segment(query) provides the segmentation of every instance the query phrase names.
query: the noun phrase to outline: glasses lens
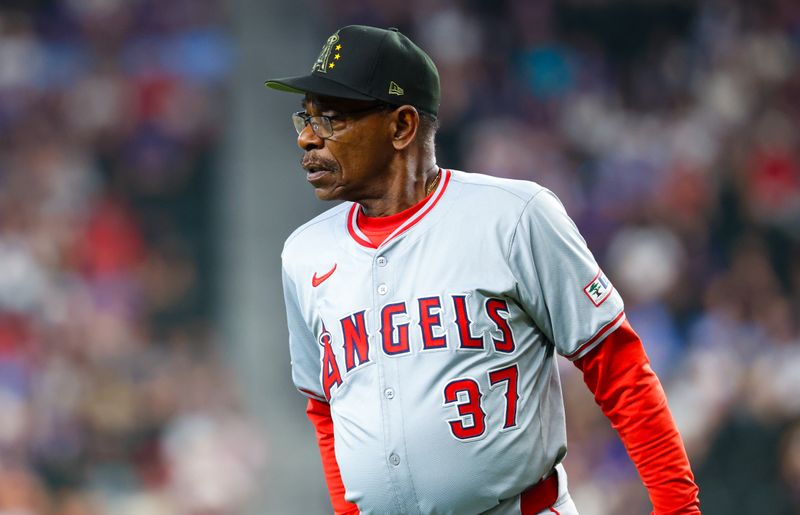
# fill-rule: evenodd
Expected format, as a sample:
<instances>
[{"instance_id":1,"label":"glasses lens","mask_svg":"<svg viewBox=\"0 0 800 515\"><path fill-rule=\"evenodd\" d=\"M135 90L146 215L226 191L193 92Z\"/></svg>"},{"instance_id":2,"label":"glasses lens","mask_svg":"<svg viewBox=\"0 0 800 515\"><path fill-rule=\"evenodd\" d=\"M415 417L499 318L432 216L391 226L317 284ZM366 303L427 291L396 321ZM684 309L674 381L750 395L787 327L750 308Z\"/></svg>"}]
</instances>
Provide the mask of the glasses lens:
<instances>
[{"instance_id":1,"label":"glasses lens","mask_svg":"<svg viewBox=\"0 0 800 515\"><path fill-rule=\"evenodd\" d=\"M292 121L295 129L299 135L304 128L306 124L304 117L299 113L292 113Z\"/></svg>"},{"instance_id":2,"label":"glasses lens","mask_svg":"<svg viewBox=\"0 0 800 515\"><path fill-rule=\"evenodd\" d=\"M313 130L316 135L323 139L328 138L332 135L333 132L330 120L327 116L316 116L312 117L310 122Z\"/></svg>"},{"instance_id":3,"label":"glasses lens","mask_svg":"<svg viewBox=\"0 0 800 515\"><path fill-rule=\"evenodd\" d=\"M313 132L319 137L324 139L330 137L333 132L330 120L327 116L310 116L303 112L298 112L292 114L292 122L298 134L302 132L306 125L310 125Z\"/></svg>"}]
</instances>

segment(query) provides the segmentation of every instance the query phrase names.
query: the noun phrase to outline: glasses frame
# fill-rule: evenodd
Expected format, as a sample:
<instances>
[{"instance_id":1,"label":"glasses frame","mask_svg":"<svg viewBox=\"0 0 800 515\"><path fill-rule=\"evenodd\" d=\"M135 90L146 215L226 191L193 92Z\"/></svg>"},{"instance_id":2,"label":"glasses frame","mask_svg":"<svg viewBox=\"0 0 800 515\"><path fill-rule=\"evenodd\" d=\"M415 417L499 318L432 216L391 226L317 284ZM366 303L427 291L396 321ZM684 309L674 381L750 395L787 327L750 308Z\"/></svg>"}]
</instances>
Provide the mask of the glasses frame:
<instances>
[{"instance_id":1,"label":"glasses frame","mask_svg":"<svg viewBox=\"0 0 800 515\"><path fill-rule=\"evenodd\" d=\"M304 130L306 126L310 126L314 134L322 139L330 138L334 132L332 124L332 120L341 120L365 115L383 110L389 110L394 108L390 104L384 103L381 103L365 108L332 115L310 115L303 110L292 113L292 121L298 135Z\"/></svg>"}]
</instances>

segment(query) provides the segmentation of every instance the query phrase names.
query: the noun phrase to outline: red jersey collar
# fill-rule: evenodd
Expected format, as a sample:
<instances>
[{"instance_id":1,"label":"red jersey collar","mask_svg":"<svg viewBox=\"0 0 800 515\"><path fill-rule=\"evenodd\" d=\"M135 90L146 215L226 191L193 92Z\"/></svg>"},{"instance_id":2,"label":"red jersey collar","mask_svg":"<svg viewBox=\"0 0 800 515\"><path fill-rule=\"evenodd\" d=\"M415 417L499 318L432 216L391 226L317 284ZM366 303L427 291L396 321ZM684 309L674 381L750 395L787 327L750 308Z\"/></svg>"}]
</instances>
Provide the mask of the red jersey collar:
<instances>
[{"instance_id":1,"label":"red jersey collar","mask_svg":"<svg viewBox=\"0 0 800 515\"><path fill-rule=\"evenodd\" d=\"M349 211L347 219L347 229L352 238L362 246L372 249L377 249L406 231L415 225L431 211L441 198L449 183L452 174L449 170L441 169L442 176L436 189L425 199L417 204L399 213L385 217L366 217L360 204L354 202ZM370 228L378 231L396 225L395 229L387 236L381 245L374 245L358 225L366 225Z\"/></svg>"}]
</instances>

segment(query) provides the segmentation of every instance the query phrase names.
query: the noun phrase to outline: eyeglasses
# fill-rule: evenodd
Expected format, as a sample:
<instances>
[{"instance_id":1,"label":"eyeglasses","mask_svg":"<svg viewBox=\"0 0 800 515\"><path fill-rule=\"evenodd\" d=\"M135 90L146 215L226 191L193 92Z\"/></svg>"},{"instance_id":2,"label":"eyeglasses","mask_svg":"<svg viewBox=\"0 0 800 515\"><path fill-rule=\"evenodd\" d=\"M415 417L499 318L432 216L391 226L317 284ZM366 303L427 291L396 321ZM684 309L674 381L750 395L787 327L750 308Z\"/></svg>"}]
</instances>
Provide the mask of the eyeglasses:
<instances>
[{"instance_id":1,"label":"eyeglasses","mask_svg":"<svg viewBox=\"0 0 800 515\"><path fill-rule=\"evenodd\" d=\"M292 121L298 135L303 131L306 125L310 125L314 134L323 139L330 138L333 134L332 120L351 118L357 115L365 115L369 113L387 109L391 107L387 104L382 103L362 109L329 116L323 115L318 115L312 116L304 111L299 111L292 114Z\"/></svg>"}]
</instances>

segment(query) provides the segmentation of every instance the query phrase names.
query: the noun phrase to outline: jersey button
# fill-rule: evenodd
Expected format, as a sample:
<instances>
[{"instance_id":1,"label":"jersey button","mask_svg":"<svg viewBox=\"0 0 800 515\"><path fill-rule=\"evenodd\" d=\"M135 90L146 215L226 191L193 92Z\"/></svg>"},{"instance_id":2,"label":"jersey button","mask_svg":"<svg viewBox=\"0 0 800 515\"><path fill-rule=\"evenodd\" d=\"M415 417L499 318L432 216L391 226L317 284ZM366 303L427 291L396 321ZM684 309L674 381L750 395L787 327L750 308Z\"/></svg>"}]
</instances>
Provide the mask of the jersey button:
<instances>
[{"instance_id":1,"label":"jersey button","mask_svg":"<svg viewBox=\"0 0 800 515\"><path fill-rule=\"evenodd\" d=\"M389 461L391 465L395 466L399 465L401 460L399 456L397 454L393 453L389 456Z\"/></svg>"},{"instance_id":2,"label":"jersey button","mask_svg":"<svg viewBox=\"0 0 800 515\"><path fill-rule=\"evenodd\" d=\"M390 400L394 398L395 394L394 390L391 388L386 388L384 391L385 398L390 399Z\"/></svg>"},{"instance_id":3,"label":"jersey button","mask_svg":"<svg viewBox=\"0 0 800 515\"><path fill-rule=\"evenodd\" d=\"M380 295L385 295L388 291L388 287L386 284L382 284L378 286L377 291Z\"/></svg>"},{"instance_id":4,"label":"jersey button","mask_svg":"<svg viewBox=\"0 0 800 515\"><path fill-rule=\"evenodd\" d=\"M387 262L387 261L386 257L382 256L379 256L376 260L377 265L381 267L382 267L386 266Z\"/></svg>"}]
</instances>

